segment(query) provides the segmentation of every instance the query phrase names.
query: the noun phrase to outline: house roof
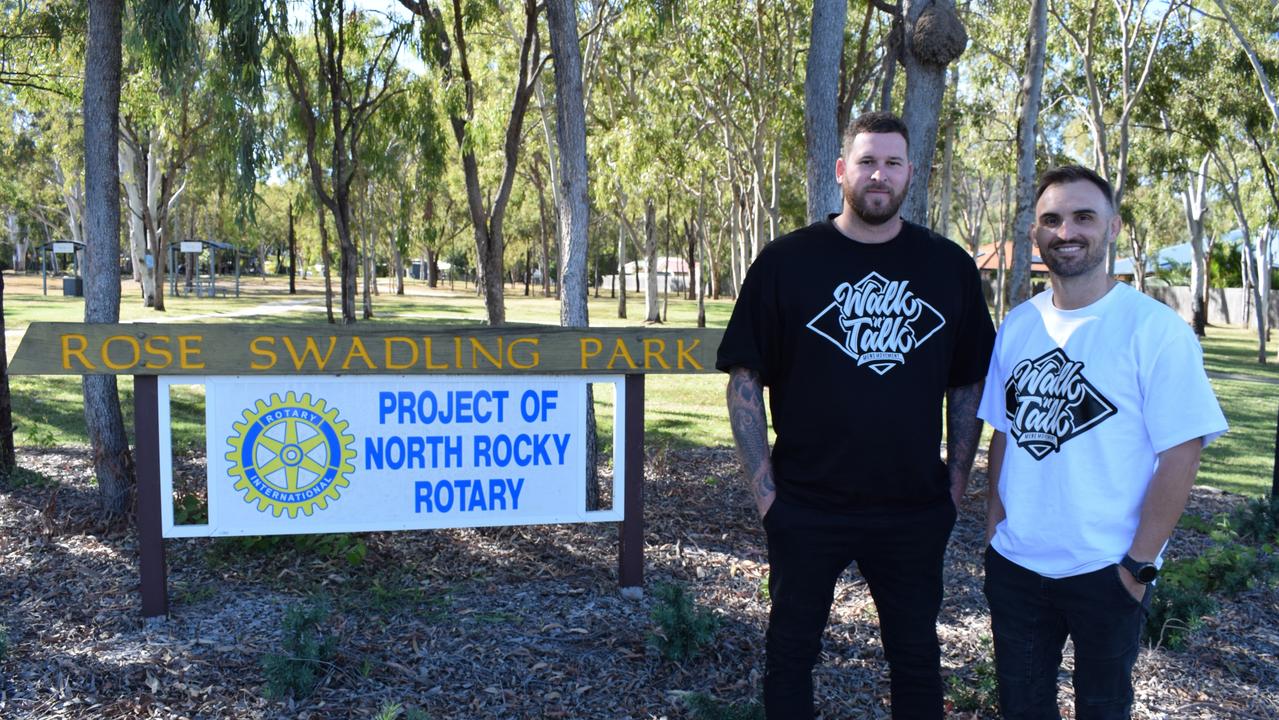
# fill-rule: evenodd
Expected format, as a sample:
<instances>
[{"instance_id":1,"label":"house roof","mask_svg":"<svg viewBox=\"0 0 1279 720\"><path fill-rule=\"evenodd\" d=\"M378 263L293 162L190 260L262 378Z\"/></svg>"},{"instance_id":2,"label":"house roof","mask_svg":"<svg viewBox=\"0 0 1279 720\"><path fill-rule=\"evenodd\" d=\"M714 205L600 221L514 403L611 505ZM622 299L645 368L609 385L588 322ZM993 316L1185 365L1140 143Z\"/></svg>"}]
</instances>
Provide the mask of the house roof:
<instances>
[{"instance_id":1,"label":"house roof","mask_svg":"<svg viewBox=\"0 0 1279 720\"><path fill-rule=\"evenodd\" d=\"M998 243L991 243L980 246L974 259L979 270L997 271L999 266ZM1031 267L1031 273L1048 273L1048 268L1042 261L1037 251L1032 248ZM1010 243L1004 243L1004 270L1010 270L1012 266L1012 248Z\"/></svg>"}]
</instances>

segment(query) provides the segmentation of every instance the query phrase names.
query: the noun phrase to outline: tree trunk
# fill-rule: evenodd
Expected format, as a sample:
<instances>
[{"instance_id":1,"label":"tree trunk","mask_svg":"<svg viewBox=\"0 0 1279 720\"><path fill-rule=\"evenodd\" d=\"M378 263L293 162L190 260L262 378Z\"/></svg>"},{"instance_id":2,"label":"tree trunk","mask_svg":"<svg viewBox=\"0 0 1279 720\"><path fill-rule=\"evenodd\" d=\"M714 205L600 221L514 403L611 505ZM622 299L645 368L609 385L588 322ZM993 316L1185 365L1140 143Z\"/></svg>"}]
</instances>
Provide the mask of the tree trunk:
<instances>
[{"instance_id":1,"label":"tree trunk","mask_svg":"<svg viewBox=\"0 0 1279 720\"><path fill-rule=\"evenodd\" d=\"M122 2L118 0L90 0L83 97L86 217L85 280L85 323L115 323L119 321L120 283L118 255L120 208L118 164L118 133L121 78ZM134 487L134 469L125 429L114 375L84 375L83 380L85 422L92 448L95 473L98 481L100 510L106 521L118 520L127 516Z\"/></svg>"},{"instance_id":2,"label":"tree trunk","mask_svg":"<svg viewBox=\"0 0 1279 720\"><path fill-rule=\"evenodd\" d=\"M645 235L645 253L647 268L645 290L646 322L652 323L661 322L657 277L657 254L658 246L656 228L656 213L655 202L650 198L645 201L644 231Z\"/></svg>"},{"instance_id":3,"label":"tree trunk","mask_svg":"<svg viewBox=\"0 0 1279 720\"><path fill-rule=\"evenodd\" d=\"M1207 306L1205 300L1207 288L1207 255L1204 245L1204 215L1206 211L1207 168L1211 155L1205 154L1197 174L1188 179L1182 194L1183 205L1193 257L1191 269L1191 301L1192 327L1196 335L1201 337L1205 335L1206 329Z\"/></svg>"},{"instance_id":4,"label":"tree trunk","mask_svg":"<svg viewBox=\"0 0 1279 720\"><path fill-rule=\"evenodd\" d=\"M625 223L619 216L617 261L618 265L616 284L618 291L618 318L623 319L627 318L625 282L626 278L626 250Z\"/></svg>"},{"instance_id":5,"label":"tree trunk","mask_svg":"<svg viewBox=\"0 0 1279 720\"><path fill-rule=\"evenodd\" d=\"M291 198L288 204L288 233L289 259L288 271L289 275L289 295L296 295L296 260L297 256L296 237Z\"/></svg>"},{"instance_id":6,"label":"tree trunk","mask_svg":"<svg viewBox=\"0 0 1279 720\"><path fill-rule=\"evenodd\" d=\"M7 364L7 351L3 302L4 288L3 274L0 272L0 484L6 483L16 465L14 434L12 418L12 405Z\"/></svg>"},{"instance_id":7,"label":"tree trunk","mask_svg":"<svg viewBox=\"0 0 1279 720\"><path fill-rule=\"evenodd\" d=\"M815 0L812 15L810 48L806 64L804 121L806 152L807 219L811 223L823 220L829 212L838 212L841 205L840 189L834 178L833 163L840 153L838 131L838 103L840 71L848 4L847 0Z\"/></svg>"},{"instance_id":8,"label":"tree trunk","mask_svg":"<svg viewBox=\"0 0 1279 720\"><path fill-rule=\"evenodd\" d=\"M909 128L910 141L910 160L913 166L914 174L901 214L906 220L926 225L928 217L928 197L931 168L936 146L940 114L944 99L946 83L946 63L938 64L921 54L925 49L917 33L921 14L928 8L938 15L945 13L954 14L954 0L903 0L903 7L905 44L901 55L906 75L905 97L901 116Z\"/></svg>"},{"instance_id":9,"label":"tree trunk","mask_svg":"<svg viewBox=\"0 0 1279 720\"><path fill-rule=\"evenodd\" d=\"M1010 296L1010 304L1013 308L1030 297L1030 273L1033 242L1030 233L1034 212L1034 198L1036 175L1036 150L1039 131L1038 118L1040 111L1046 50L1047 0L1033 0L1031 11L1031 25L1027 40L1026 66L1022 79L1022 105L1018 121L1017 152L1016 210L1012 240L1013 251Z\"/></svg>"},{"instance_id":10,"label":"tree trunk","mask_svg":"<svg viewBox=\"0 0 1279 720\"><path fill-rule=\"evenodd\" d=\"M321 246L321 259L323 274L327 320L329 324L335 324L336 320L333 310L333 296L331 258L329 247L329 237L326 219L326 211L324 207L317 205Z\"/></svg>"},{"instance_id":11,"label":"tree trunk","mask_svg":"<svg viewBox=\"0 0 1279 720\"><path fill-rule=\"evenodd\" d=\"M587 149L581 53L579 48L576 7L571 0L548 0L547 9L551 48L555 61L556 136L559 149L560 172L558 178L560 186L558 211L561 255L559 262L561 310L561 325L567 327L585 327L589 324L586 263L589 245L589 214ZM544 272L549 273L549 265Z\"/></svg>"}]
</instances>

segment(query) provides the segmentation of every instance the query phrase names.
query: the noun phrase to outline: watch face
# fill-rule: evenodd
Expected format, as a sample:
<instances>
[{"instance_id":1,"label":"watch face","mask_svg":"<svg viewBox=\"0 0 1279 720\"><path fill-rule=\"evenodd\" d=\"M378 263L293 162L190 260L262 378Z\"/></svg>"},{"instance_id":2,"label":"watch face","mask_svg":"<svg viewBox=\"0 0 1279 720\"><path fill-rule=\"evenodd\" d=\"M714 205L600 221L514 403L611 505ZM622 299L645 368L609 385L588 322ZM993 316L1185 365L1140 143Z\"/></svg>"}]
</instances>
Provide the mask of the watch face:
<instances>
[{"instance_id":1,"label":"watch face","mask_svg":"<svg viewBox=\"0 0 1279 720\"><path fill-rule=\"evenodd\" d=\"M1139 567L1135 577L1140 583L1147 584L1156 579L1158 572L1157 568L1152 564L1145 564Z\"/></svg>"}]
</instances>

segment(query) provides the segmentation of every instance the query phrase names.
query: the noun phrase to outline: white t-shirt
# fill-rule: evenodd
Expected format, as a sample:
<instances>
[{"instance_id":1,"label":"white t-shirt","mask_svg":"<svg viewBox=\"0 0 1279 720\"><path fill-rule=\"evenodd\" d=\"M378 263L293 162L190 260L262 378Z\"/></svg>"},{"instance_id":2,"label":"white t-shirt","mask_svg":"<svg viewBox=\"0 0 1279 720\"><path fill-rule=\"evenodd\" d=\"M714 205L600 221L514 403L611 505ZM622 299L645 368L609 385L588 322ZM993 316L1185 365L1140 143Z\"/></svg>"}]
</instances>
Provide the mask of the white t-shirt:
<instances>
[{"instance_id":1,"label":"white t-shirt","mask_svg":"<svg viewBox=\"0 0 1279 720\"><path fill-rule=\"evenodd\" d=\"M1012 310L999 330L978 416L1008 436L998 489L1007 517L997 525L991 545L1004 557L1043 576L1061 578L1090 572L1117 562L1129 548L1137 528L1145 492L1156 468L1158 452L1202 436L1205 445L1228 429L1203 369L1201 347L1189 327L1171 309L1121 283L1088 307L1067 311L1054 308L1050 289Z\"/></svg>"}]
</instances>

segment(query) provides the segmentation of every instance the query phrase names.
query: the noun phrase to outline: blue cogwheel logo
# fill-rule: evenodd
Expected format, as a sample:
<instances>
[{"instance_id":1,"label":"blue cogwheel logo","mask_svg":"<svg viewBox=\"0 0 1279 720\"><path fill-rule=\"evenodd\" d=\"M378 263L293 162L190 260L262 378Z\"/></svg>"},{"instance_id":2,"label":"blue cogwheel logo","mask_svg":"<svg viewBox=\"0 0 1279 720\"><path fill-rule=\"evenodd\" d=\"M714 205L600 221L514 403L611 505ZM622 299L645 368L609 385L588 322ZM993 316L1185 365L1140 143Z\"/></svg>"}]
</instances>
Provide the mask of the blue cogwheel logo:
<instances>
[{"instance_id":1,"label":"blue cogwheel logo","mask_svg":"<svg viewBox=\"0 0 1279 720\"><path fill-rule=\"evenodd\" d=\"M236 435L228 439L231 450L225 457L231 462L230 474L236 478L235 488L245 493L244 502L255 503L260 512L271 511L277 518L287 511L290 518L297 518L299 511L310 517L317 506L322 510L339 497L339 489L349 485L348 474L354 472L354 438L344 433L349 424L337 419L338 410L327 410L325 401L305 393L299 398L290 390L283 398L273 393L268 401L259 400L254 408L243 411L244 421L233 424Z\"/></svg>"}]
</instances>

